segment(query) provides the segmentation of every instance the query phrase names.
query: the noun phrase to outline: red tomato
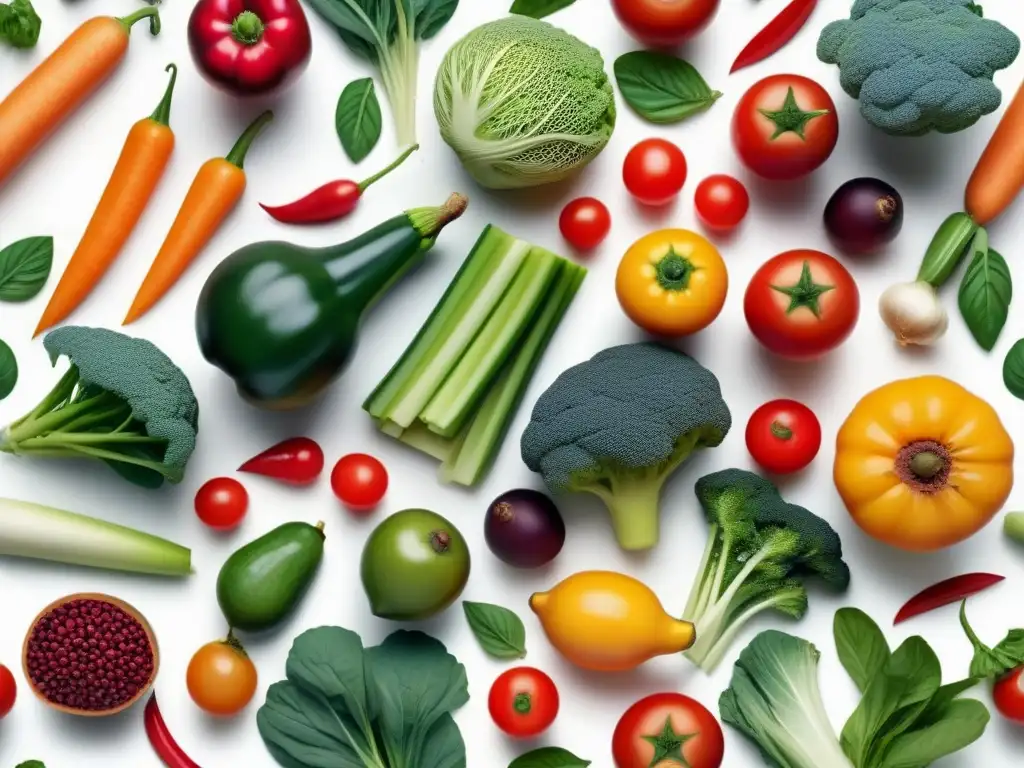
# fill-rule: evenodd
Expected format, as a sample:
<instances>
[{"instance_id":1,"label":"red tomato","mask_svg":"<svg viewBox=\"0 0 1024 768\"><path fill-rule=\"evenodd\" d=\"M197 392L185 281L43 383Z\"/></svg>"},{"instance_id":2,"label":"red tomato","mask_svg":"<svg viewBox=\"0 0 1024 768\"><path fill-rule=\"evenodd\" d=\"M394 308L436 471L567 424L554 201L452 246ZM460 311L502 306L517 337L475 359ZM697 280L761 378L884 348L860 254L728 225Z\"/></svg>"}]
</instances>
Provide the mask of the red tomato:
<instances>
[{"instance_id":1,"label":"red tomato","mask_svg":"<svg viewBox=\"0 0 1024 768\"><path fill-rule=\"evenodd\" d=\"M836 347L849 336L856 324L859 312L859 292L853 278L843 265L831 256L816 250L791 250L773 257L754 274L747 288L744 300L744 311L748 325L756 338L769 350L783 357L794 359L814 358Z\"/></svg>"},{"instance_id":2,"label":"red tomato","mask_svg":"<svg viewBox=\"0 0 1024 768\"><path fill-rule=\"evenodd\" d=\"M747 424L745 437L748 450L755 461L768 472L776 474L788 474L804 468L814 459L820 448L822 437L821 427L816 415L806 406L793 400L779 399L765 403L753 412Z\"/></svg>"},{"instance_id":3,"label":"red tomato","mask_svg":"<svg viewBox=\"0 0 1024 768\"><path fill-rule=\"evenodd\" d=\"M691 38L701 31L711 22L719 7L720 0L612 0L612 6L622 26L636 38L647 45L652 46L670 47L675 46Z\"/></svg>"},{"instance_id":4,"label":"red tomato","mask_svg":"<svg viewBox=\"0 0 1024 768\"><path fill-rule=\"evenodd\" d=\"M999 678L995 684L993 691L993 700L998 710L1003 717L1024 724L1024 666L1020 666Z\"/></svg>"},{"instance_id":5,"label":"red tomato","mask_svg":"<svg viewBox=\"0 0 1024 768\"><path fill-rule=\"evenodd\" d=\"M591 197L582 197L571 201L563 208L559 220L559 225L562 236L577 250L591 250L602 242L610 231L611 219L608 209L601 201Z\"/></svg>"},{"instance_id":6,"label":"red tomato","mask_svg":"<svg viewBox=\"0 0 1024 768\"><path fill-rule=\"evenodd\" d=\"M17 695L17 688L15 678L9 669L0 663L0 719L3 719L11 710L15 703Z\"/></svg>"},{"instance_id":7,"label":"red tomato","mask_svg":"<svg viewBox=\"0 0 1024 768\"><path fill-rule=\"evenodd\" d=\"M679 147L668 141L656 137L638 142L628 153L625 159L623 169L623 179L628 192L641 203L652 206L664 205L672 201L683 187L687 176L687 165L685 157Z\"/></svg>"},{"instance_id":8,"label":"red tomato","mask_svg":"<svg viewBox=\"0 0 1024 768\"><path fill-rule=\"evenodd\" d=\"M739 180L727 175L720 174L710 176L700 182L695 193L695 206L698 217L705 227L718 230L728 230L737 226L745 217L748 211L750 202L749 195L744 185Z\"/></svg>"},{"instance_id":9,"label":"red tomato","mask_svg":"<svg viewBox=\"0 0 1024 768\"><path fill-rule=\"evenodd\" d=\"M341 457L335 465L331 474L331 485L334 495L352 511L369 511L377 506L385 494L389 483L387 470L379 460L367 454L355 453Z\"/></svg>"},{"instance_id":10,"label":"red tomato","mask_svg":"<svg viewBox=\"0 0 1024 768\"><path fill-rule=\"evenodd\" d=\"M212 528L220 530L229 530L238 526L246 514L249 501L248 493L243 485L235 479L226 477L218 477L208 481L197 491L194 502L196 514L203 523Z\"/></svg>"},{"instance_id":11,"label":"red tomato","mask_svg":"<svg viewBox=\"0 0 1024 768\"><path fill-rule=\"evenodd\" d=\"M739 101L732 120L732 138L735 149L743 163L756 174L771 180L792 180L803 176L818 168L830 157L837 143L839 127L835 104L826 90L813 80L799 75L784 74L768 77L754 84Z\"/></svg>"},{"instance_id":12,"label":"red tomato","mask_svg":"<svg viewBox=\"0 0 1024 768\"><path fill-rule=\"evenodd\" d=\"M661 693L647 696L631 706L620 719L613 734L612 750L616 768L676 768L681 765L690 768L719 768L723 762L724 750L724 737L721 727L715 717L699 702L685 695L674 693Z\"/></svg>"},{"instance_id":13,"label":"red tomato","mask_svg":"<svg viewBox=\"0 0 1024 768\"><path fill-rule=\"evenodd\" d=\"M551 678L539 670L532 667L516 667L498 675L487 698L487 706L494 724L510 736L520 739L527 739L546 731L558 714L558 690Z\"/></svg>"}]
</instances>

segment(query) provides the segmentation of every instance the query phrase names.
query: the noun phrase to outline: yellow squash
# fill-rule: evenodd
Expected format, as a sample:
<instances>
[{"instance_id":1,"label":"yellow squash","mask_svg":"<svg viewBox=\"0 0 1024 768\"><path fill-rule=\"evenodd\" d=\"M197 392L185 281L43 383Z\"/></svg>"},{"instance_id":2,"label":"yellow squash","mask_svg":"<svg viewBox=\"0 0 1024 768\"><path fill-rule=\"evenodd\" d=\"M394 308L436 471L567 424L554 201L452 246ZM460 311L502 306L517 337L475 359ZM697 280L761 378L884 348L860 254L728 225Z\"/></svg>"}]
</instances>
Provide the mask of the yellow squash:
<instances>
[{"instance_id":1,"label":"yellow squash","mask_svg":"<svg viewBox=\"0 0 1024 768\"><path fill-rule=\"evenodd\" d=\"M596 671L611 672L631 669L656 656L683 652L695 641L694 625L689 622L673 618L666 613L656 595L642 583L631 577L610 571L583 571L568 577L548 592L536 593L530 598L530 606L537 615L550 642L567 660L582 668Z\"/></svg>"},{"instance_id":2,"label":"yellow squash","mask_svg":"<svg viewBox=\"0 0 1024 768\"><path fill-rule=\"evenodd\" d=\"M834 483L854 521L869 535L893 546L912 551L932 551L956 544L983 528L1003 506L1012 488L1014 445L993 407L956 383L940 376L924 376L896 381L870 392L855 407L838 432L834 468Z\"/></svg>"}]
</instances>

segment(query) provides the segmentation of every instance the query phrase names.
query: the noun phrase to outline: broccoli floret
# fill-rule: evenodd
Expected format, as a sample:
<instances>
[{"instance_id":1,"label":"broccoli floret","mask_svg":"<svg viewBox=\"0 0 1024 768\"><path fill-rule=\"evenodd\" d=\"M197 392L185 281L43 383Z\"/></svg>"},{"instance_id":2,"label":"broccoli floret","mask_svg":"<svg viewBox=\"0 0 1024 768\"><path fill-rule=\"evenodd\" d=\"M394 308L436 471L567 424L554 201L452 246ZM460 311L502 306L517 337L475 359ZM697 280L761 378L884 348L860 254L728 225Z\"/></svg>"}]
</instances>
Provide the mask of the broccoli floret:
<instances>
[{"instance_id":1,"label":"broccoli floret","mask_svg":"<svg viewBox=\"0 0 1024 768\"><path fill-rule=\"evenodd\" d=\"M815 575L835 591L846 591L851 573L843 558L840 538L827 522L798 505L787 503L772 483L757 474L739 469L727 469L699 478L694 489L710 526L706 549L683 616L696 625L696 641L685 655L705 671L713 671L746 621L769 608L799 620L805 614L808 602L802 580Z\"/></svg>"},{"instance_id":2,"label":"broccoli floret","mask_svg":"<svg viewBox=\"0 0 1024 768\"><path fill-rule=\"evenodd\" d=\"M589 360L563 372L537 402L520 444L523 460L530 469L541 474L552 492L590 492L602 499L610 511L616 538L623 549L638 550L653 547L659 536L658 502L663 483L697 448L719 446L731 427L731 416L715 376L686 354L652 343L634 343L606 349Z\"/></svg>"},{"instance_id":3,"label":"broccoli floret","mask_svg":"<svg viewBox=\"0 0 1024 768\"><path fill-rule=\"evenodd\" d=\"M1020 40L1014 33L996 21L983 19L981 8L970 0L855 0L849 19L829 23L820 34L816 52L820 61L839 65L841 86L848 95L859 100L861 113L871 124L892 135L918 136L933 131L952 133L966 129L999 107L1002 95L992 81L994 73L1011 65L1020 52Z\"/></svg>"},{"instance_id":4,"label":"broccoli floret","mask_svg":"<svg viewBox=\"0 0 1024 768\"><path fill-rule=\"evenodd\" d=\"M0 433L0 450L13 454L46 457L90 457L104 461L128 481L149 488L157 488L166 480L173 483L181 482L187 462L195 447L198 427L199 407L187 377L163 352L150 342L105 329L69 326L50 331L43 341L52 363L66 355L71 365L59 382L37 407Z\"/></svg>"}]
</instances>

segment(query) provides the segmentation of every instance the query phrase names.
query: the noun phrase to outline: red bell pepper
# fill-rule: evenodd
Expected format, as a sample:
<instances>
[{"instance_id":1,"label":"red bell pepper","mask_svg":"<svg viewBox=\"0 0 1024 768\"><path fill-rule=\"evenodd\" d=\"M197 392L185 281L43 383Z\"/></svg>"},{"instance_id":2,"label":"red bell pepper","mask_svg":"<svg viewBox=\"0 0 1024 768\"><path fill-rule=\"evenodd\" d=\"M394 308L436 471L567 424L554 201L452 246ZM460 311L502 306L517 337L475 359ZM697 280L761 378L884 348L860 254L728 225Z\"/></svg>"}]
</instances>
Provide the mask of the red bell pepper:
<instances>
[{"instance_id":1,"label":"red bell pepper","mask_svg":"<svg viewBox=\"0 0 1024 768\"><path fill-rule=\"evenodd\" d=\"M311 58L311 37L308 22L299 0L199 0L191 13L188 29L190 51L198 69L215 86L238 96L263 95L279 90L303 72Z\"/></svg>"}]
</instances>

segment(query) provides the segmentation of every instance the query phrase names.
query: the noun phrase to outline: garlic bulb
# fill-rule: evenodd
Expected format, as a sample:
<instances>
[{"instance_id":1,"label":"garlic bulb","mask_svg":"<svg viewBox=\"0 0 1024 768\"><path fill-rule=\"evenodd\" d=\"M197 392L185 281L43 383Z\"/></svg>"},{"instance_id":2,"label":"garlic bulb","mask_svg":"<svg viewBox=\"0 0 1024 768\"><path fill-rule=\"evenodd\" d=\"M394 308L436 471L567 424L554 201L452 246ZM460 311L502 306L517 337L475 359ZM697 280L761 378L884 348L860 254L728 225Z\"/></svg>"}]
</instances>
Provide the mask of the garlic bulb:
<instances>
[{"instance_id":1,"label":"garlic bulb","mask_svg":"<svg viewBox=\"0 0 1024 768\"><path fill-rule=\"evenodd\" d=\"M879 302L879 312L884 322L894 333L900 346L915 345L927 346L933 344L944 335L948 327L948 315L940 302L935 289L930 283L920 281L892 285L881 296Z\"/></svg>"}]
</instances>

